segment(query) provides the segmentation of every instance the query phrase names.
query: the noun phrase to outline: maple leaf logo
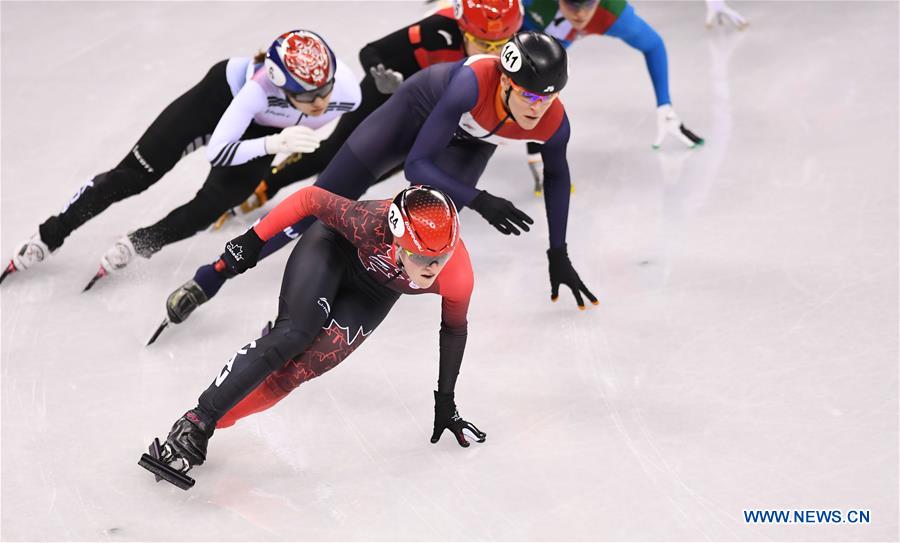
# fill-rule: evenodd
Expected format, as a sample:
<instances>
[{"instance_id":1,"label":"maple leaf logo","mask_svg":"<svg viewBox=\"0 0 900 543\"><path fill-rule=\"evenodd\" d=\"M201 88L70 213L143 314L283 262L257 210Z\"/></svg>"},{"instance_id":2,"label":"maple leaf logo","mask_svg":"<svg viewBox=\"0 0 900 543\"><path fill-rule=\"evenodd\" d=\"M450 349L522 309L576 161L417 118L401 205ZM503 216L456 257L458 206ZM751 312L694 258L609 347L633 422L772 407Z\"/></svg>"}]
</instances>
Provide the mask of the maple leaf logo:
<instances>
[{"instance_id":1,"label":"maple leaf logo","mask_svg":"<svg viewBox=\"0 0 900 543\"><path fill-rule=\"evenodd\" d=\"M242 247L241 245L229 243L227 247L230 254L234 257L236 261L242 261Z\"/></svg>"}]
</instances>

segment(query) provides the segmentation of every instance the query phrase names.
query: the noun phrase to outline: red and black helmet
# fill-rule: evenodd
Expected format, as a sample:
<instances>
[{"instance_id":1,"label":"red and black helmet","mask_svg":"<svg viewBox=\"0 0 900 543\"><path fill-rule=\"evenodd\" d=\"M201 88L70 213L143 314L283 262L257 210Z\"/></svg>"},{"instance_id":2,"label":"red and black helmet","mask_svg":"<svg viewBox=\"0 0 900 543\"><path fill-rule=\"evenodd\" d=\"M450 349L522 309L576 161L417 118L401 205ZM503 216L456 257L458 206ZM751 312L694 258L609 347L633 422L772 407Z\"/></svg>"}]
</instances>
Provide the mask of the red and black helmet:
<instances>
[{"instance_id":1,"label":"red and black helmet","mask_svg":"<svg viewBox=\"0 0 900 543\"><path fill-rule=\"evenodd\" d=\"M426 186L411 186L398 194L392 202L388 215L388 226L394 237L394 243L411 252L419 255L436 257L451 253L459 240L459 227L458 212L451 198L439 190Z\"/></svg>"},{"instance_id":2,"label":"red and black helmet","mask_svg":"<svg viewBox=\"0 0 900 543\"><path fill-rule=\"evenodd\" d=\"M519 0L453 0L454 14L462 31L467 32L480 39L492 41L507 39L517 32L522 25L524 18L524 7Z\"/></svg>"}]
</instances>

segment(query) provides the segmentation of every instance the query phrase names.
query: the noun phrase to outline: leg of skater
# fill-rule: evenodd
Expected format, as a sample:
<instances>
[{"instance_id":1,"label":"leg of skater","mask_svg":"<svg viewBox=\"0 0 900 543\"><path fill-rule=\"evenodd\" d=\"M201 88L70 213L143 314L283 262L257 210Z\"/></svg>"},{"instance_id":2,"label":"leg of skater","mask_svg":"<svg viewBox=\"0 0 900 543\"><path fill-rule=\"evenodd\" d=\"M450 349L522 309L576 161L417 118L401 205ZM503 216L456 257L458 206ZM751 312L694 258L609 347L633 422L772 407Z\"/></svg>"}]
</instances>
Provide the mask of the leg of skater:
<instances>
[{"instance_id":1,"label":"leg of skater","mask_svg":"<svg viewBox=\"0 0 900 543\"><path fill-rule=\"evenodd\" d=\"M213 66L200 82L165 108L116 167L96 176L79 189L58 214L41 223L38 233L18 247L10 265L18 270L25 269L41 261L58 248L73 231L114 203L144 191L156 182L186 154L203 145L230 101L231 95L225 76L226 60Z\"/></svg>"}]
</instances>

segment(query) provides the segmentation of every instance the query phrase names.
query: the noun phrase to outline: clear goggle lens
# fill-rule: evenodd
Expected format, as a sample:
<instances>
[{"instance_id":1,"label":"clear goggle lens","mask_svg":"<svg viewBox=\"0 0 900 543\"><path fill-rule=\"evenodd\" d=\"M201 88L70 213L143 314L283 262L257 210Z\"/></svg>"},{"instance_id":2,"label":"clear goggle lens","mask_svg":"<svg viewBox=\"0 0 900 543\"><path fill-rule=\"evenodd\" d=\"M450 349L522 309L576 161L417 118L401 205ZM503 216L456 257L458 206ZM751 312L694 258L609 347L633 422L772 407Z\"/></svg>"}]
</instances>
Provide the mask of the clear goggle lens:
<instances>
[{"instance_id":1,"label":"clear goggle lens","mask_svg":"<svg viewBox=\"0 0 900 543\"><path fill-rule=\"evenodd\" d=\"M312 103L318 98L327 96L332 92L334 85L334 78L331 81L322 87L314 90L301 93L292 93L285 91L286 95L295 101L303 103Z\"/></svg>"},{"instance_id":2,"label":"clear goggle lens","mask_svg":"<svg viewBox=\"0 0 900 543\"><path fill-rule=\"evenodd\" d=\"M410 260L419 266L426 267L434 263L438 265L442 265L448 261L453 252L437 256L421 255L405 249L402 249Z\"/></svg>"}]
</instances>

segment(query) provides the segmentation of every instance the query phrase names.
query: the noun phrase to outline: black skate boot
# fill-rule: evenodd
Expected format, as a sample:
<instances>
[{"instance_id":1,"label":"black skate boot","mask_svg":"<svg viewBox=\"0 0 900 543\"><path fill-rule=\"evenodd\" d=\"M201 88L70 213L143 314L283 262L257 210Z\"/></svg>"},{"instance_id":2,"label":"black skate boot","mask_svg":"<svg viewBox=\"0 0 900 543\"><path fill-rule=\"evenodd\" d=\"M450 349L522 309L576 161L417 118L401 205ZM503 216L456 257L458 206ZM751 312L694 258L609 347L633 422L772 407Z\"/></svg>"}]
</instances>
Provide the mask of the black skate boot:
<instances>
[{"instance_id":1,"label":"black skate boot","mask_svg":"<svg viewBox=\"0 0 900 543\"><path fill-rule=\"evenodd\" d=\"M157 482L163 479L184 490L191 488L195 482L191 477L187 476L187 472L195 466L200 465L205 461L208 441L215 429L215 425L213 421L203 418L197 410L191 410L175 422L164 444L160 445L159 439L155 438L149 448L149 454L143 454L138 464L154 474Z\"/></svg>"},{"instance_id":2,"label":"black skate boot","mask_svg":"<svg viewBox=\"0 0 900 543\"><path fill-rule=\"evenodd\" d=\"M166 306L169 321L174 324L178 324L186 320L193 311L209 299L207 295L196 281L191 279L170 294L167 299Z\"/></svg>"},{"instance_id":3,"label":"black skate boot","mask_svg":"<svg viewBox=\"0 0 900 543\"><path fill-rule=\"evenodd\" d=\"M193 279L191 279L171 293L167 299L166 304L167 316L158 327L148 342L148 346L155 342L162 332L167 328L169 324L179 324L187 319L190 314L201 305L210 299L200 285Z\"/></svg>"}]
</instances>

